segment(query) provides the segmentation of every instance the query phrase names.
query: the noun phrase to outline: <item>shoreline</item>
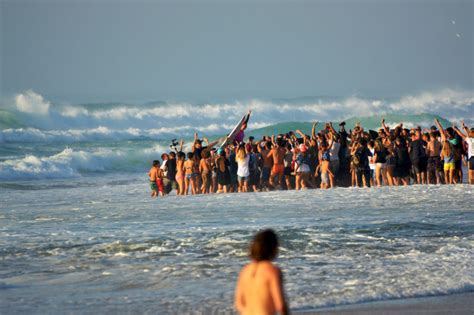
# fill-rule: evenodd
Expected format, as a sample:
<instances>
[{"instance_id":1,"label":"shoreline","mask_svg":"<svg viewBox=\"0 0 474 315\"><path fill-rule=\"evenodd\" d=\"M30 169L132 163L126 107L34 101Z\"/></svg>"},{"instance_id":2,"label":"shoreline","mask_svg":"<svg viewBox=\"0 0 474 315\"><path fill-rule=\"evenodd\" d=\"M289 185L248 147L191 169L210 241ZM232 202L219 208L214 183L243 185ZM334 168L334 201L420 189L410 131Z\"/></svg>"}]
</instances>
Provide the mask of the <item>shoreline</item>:
<instances>
[{"instance_id":1,"label":"shoreline","mask_svg":"<svg viewBox=\"0 0 474 315\"><path fill-rule=\"evenodd\" d=\"M474 292L469 292L465 293L458 293L446 295L409 298L404 298L392 300L365 302L340 306L327 307L310 310L294 311L295 314L306 315L348 315L377 314L401 315L412 314L442 314L469 315L473 314L474 306Z\"/></svg>"}]
</instances>

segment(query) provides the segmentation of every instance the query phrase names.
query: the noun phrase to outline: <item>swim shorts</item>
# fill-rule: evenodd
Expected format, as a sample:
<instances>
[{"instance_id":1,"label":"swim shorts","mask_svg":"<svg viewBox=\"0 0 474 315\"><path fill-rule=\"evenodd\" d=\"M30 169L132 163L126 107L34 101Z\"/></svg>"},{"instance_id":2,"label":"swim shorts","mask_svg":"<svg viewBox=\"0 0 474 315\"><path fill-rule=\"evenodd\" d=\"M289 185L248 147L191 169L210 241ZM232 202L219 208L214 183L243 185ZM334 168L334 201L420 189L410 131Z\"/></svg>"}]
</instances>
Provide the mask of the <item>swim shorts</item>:
<instances>
[{"instance_id":1,"label":"swim shorts","mask_svg":"<svg viewBox=\"0 0 474 315\"><path fill-rule=\"evenodd\" d=\"M326 172L322 173L321 174L321 182L324 184L328 184L330 183L328 173Z\"/></svg>"},{"instance_id":2,"label":"swim shorts","mask_svg":"<svg viewBox=\"0 0 474 315\"><path fill-rule=\"evenodd\" d=\"M155 192L159 192L158 191L157 185L155 181L150 181L150 189Z\"/></svg>"},{"instance_id":3,"label":"swim shorts","mask_svg":"<svg viewBox=\"0 0 474 315\"><path fill-rule=\"evenodd\" d=\"M262 175L261 173L262 179L263 182L267 182L268 181L270 177L270 173L271 169L268 167L263 167L262 170Z\"/></svg>"},{"instance_id":4,"label":"swim shorts","mask_svg":"<svg viewBox=\"0 0 474 315\"><path fill-rule=\"evenodd\" d=\"M427 161L425 158L421 158L419 159L413 160L412 163L415 173L419 173L426 172L427 170Z\"/></svg>"},{"instance_id":5,"label":"swim shorts","mask_svg":"<svg viewBox=\"0 0 474 315\"><path fill-rule=\"evenodd\" d=\"M163 183L163 180L161 179L157 179L156 184L157 187L159 192L163 192L165 191Z\"/></svg>"},{"instance_id":6,"label":"swim shorts","mask_svg":"<svg viewBox=\"0 0 474 315\"><path fill-rule=\"evenodd\" d=\"M274 176L275 175L283 175L284 173L284 169L285 169L283 164L274 164L272 168L271 174Z\"/></svg>"},{"instance_id":7,"label":"swim shorts","mask_svg":"<svg viewBox=\"0 0 474 315\"><path fill-rule=\"evenodd\" d=\"M454 171L456 169L455 164L456 163L452 162L446 163L445 161L444 166L444 171L448 171L452 170Z\"/></svg>"},{"instance_id":8,"label":"swim shorts","mask_svg":"<svg viewBox=\"0 0 474 315\"><path fill-rule=\"evenodd\" d=\"M428 162L427 169L429 172L434 172L441 171L441 160L439 156L433 156L428 158Z\"/></svg>"}]
</instances>

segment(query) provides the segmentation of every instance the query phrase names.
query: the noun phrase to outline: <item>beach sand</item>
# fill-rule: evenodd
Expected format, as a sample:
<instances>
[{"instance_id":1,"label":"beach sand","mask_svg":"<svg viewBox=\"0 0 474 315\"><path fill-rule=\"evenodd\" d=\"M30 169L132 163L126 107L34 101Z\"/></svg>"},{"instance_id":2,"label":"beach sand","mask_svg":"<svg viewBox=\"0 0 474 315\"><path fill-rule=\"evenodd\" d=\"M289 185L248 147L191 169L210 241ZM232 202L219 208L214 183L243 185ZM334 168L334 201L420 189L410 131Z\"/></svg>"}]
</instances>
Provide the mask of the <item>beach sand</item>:
<instances>
[{"instance_id":1,"label":"beach sand","mask_svg":"<svg viewBox=\"0 0 474 315\"><path fill-rule=\"evenodd\" d=\"M366 314L391 315L438 314L443 314L470 315L474 314L474 293L465 293L461 294L457 294L442 296L403 299L375 302L364 303L330 308L326 308L309 311L297 312L297 314L306 315L359 315Z\"/></svg>"}]
</instances>

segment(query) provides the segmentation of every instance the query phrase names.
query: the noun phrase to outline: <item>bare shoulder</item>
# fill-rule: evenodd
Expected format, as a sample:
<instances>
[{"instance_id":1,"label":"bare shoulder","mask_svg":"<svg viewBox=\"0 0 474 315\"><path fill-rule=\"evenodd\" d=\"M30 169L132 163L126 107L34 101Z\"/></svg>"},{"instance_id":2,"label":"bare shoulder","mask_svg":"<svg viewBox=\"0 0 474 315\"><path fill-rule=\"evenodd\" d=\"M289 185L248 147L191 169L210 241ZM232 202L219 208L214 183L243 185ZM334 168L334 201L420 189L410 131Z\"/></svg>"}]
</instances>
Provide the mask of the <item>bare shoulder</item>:
<instances>
[{"instance_id":1,"label":"bare shoulder","mask_svg":"<svg viewBox=\"0 0 474 315\"><path fill-rule=\"evenodd\" d=\"M268 274L272 276L279 276L280 274L281 273L279 268L270 262L268 261L263 261L265 262L260 262L262 270L263 271Z\"/></svg>"}]
</instances>

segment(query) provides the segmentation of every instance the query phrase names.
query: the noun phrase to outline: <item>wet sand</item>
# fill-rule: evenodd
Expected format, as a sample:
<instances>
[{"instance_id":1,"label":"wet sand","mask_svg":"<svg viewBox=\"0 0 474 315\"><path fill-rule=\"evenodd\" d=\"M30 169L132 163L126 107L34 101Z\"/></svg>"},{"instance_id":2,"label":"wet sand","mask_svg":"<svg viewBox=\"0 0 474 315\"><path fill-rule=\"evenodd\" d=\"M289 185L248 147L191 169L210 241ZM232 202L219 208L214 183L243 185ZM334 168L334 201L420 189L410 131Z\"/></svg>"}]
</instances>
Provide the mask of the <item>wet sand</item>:
<instances>
[{"instance_id":1,"label":"wet sand","mask_svg":"<svg viewBox=\"0 0 474 315\"><path fill-rule=\"evenodd\" d=\"M364 314L383 315L411 315L420 314L424 315L433 314L440 314L470 315L474 314L474 293L462 293L462 294L417 298L402 299L376 302L365 303L328 308L297 312L297 314L306 315L360 315Z\"/></svg>"}]
</instances>

